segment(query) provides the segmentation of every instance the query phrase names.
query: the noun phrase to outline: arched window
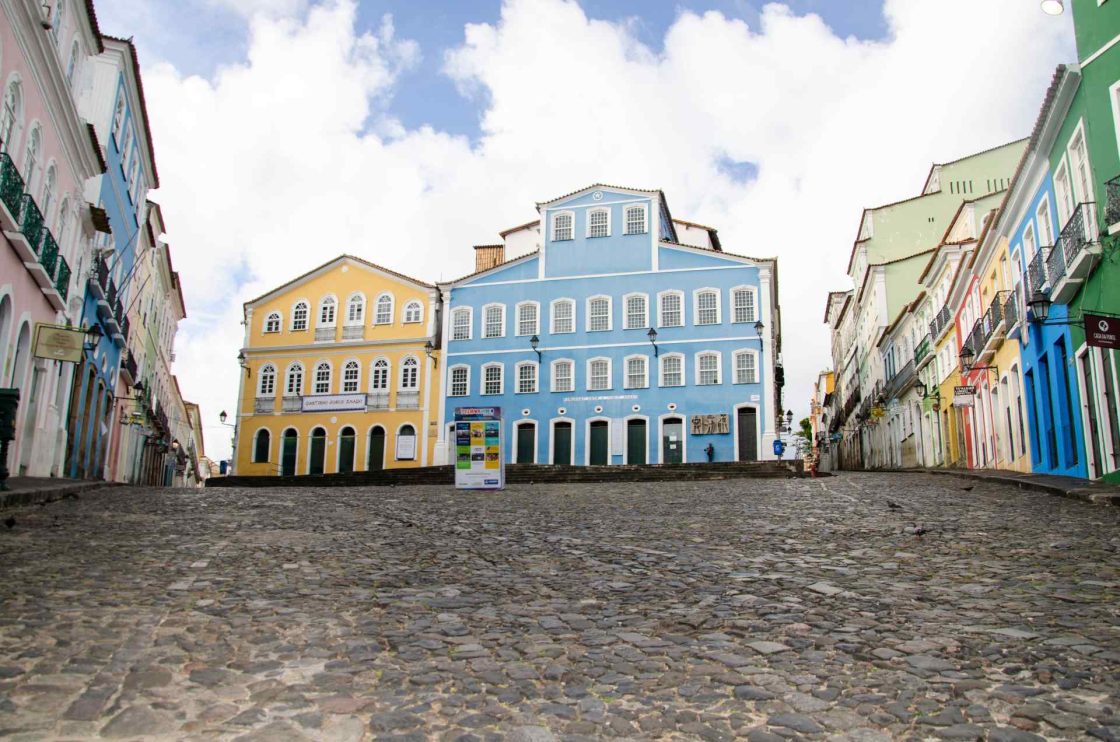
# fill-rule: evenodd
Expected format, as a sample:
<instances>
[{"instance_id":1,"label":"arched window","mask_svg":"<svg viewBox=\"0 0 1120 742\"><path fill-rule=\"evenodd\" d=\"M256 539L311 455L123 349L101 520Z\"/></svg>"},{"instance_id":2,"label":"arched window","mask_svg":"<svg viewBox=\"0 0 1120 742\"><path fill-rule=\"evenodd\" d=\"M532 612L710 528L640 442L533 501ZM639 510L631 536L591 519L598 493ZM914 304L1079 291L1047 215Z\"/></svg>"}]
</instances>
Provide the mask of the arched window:
<instances>
[{"instance_id":1,"label":"arched window","mask_svg":"<svg viewBox=\"0 0 1120 742\"><path fill-rule=\"evenodd\" d=\"M336 318L336 300L329 296L322 299L319 310L319 326L334 326Z\"/></svg>"},{"instance_id":2,"label":"arched window","mask_svg":"<svg viewBox=\"0 0 1120 742\"><path fill-rule=\"evenodd\" d=\"M414 300L407 303L404 309L403 323L418 323L422 321L422 306L420 302Z\"/></svg>"},{"instance_id":3,"label":"arched window","mask_svg":"<svg viewBox=\"0 0 1120 742\"><path fill-rule=\"evenodd\" d=\"M75 39L71 47L69 58L67 65L66 77L70 85L73 85L75 81L75 76L80 56L80 43Z\"/></svg>"},{"instance_id":4,"label":"arched window","mask_svg":"<svg viewBox=\"0 0 1120 742\"><path fill-rule=\"evenodd\" d=\"M505 333L504 317L505 315L505 306L498 304L487 305L483 309L483 338L490 338L503 337Z\"/></svg>"},{"instance_id":5,"label":"arched window","mask_svg":"<svg viewBox=\"0 0 1120 742\"><path fill-rule=\"evenodd\" d=\"M587 231L587 236L591 238L606 237L610 235L610 211L606 208L593 209L588 212Z\"/></svg>"},{"instance_id":6,"label":"arched window","mask_svg":"<svg viewBox=\"0 0 1120 742\"><path fill-rule=\"evenodd\" d=\"M551 391L556 392L569 392L574 391L574 362L569 359L560 359L552 362Z\"/></svg>"},{"instance_id":7,"label":"arched window","mask_svg":"<svg viewBox=\"0 0 1120 742\"><path fill-rule=\"evenodd\" d=\"M270 446L270 432L263 428L257 431L254 442L252 463L267 463L269 458Z\"/></svg>"},{"instance_id":8,"label":"arched window","mask_svg":"<svg viewBox=\"0 0 1120 742\"><path fill-rule=\"evenodd\" d=\"M516 308L517 316L517 336L530 336L539 334L539 325L538 321L539 313L539 304L536 302L523 302L518 304Z\"/></svg>"},{"instance_id":9,"label":"arched window","mask_svg":"<svg viewBox=\"0 0 1120 742\"><path fill-rule=\"evenodd\" d=\"M611 388L611 359L607 358L595 358L589 360L587 364L588 368L588 390L606 390Z\"/></svg>"},{"instance_id":10,"label":"arched window","mask_svg":"<svg viewBox=\"0 0 1120 742\"><path fill-rule=\"evenodd\" d=\"M359 388L360 374L360 368L359 364L356 360L346 361L343 373L343 386L342 391L345 393L357 392Z\"/></svg>"},{"instance_id":11,"label":"arched window","mask_svg":"<svg viewBox=\"0 0 1120 742\"><path fill-rule=\"evenodd\" d=\"M376 325L391 324L393 312L393 298L391 294L381 294L376 301L374 323Z\"/></svg>"},{"instance_id":12,"label":"arched window","mask_svg":"<svg viewBox=\"0 0 1120 742\"><path fill-rule=\"evenodd\" d=\"M630 294L624 297L624 329L645 329L648 325L647 298L645 294Z\"/></svg>"},{"instance_id":13,"label":"arched window","mask_svg":"<svg viewBox=\"0 0 1120 742\"><path fill-rule=\"evenodd\" d=\"M315 371L313 394L329 394L331 385L331 364L325 360L317 364Z\"/></svg>"},{"instance_id":14,"label":"arched window","mask_svg":"<svg viewBox=\"0 0 1120 742\"><path fill-rule=\"evenodd\" d=\"M694 324L701 325L718 324L720 320L720 304L718 291L711 289L703 289L695 292L694 297Z\"/></svg>"},{"instance_id":15,"label":"arched window","mask_svg":"<svg viewBox=\"0 0 1120 742\"><path fill-rule=\"evenodd\" d=\"M66 5L65 0L58 0L52 17L50 18L52 34L58 39L64 23L65 17Z\"/></svg>"},{"instance_id":16,"label":"arched window","mask_svg":"<svg viewBox=\"0 0 1120 742\"><path fill-rule=\"evenodd\" d=\"M463 365L451 367L449 370L450 379L449 384L449 396L456 397L468 396L469 392L469 366Z\"/></svg>"},{"instance_id":17,"label":"arched window","mask_svg":"<svg viewBox=\"0 0 1120 742\"><path fill-rule=\"evenodd\" d=\"M660 356L660 386L665 387L676 387L684 385L684 372L683 355L678 353L673 353Z\"/></svg>"},{"instance_id":18,"label":"arched window","mask_svg":"<svg viewBox=\"0 0 1120 742\"><path fill-rule=\"evenodd\" d=\"M554 334L565 333L571 333L575 331L575 302L571 299L557 299L552 302L551 309L551 321L550 332Z\"/></svg>"},{"instance_id":19,"label":"arched window","mask_svg":"<svg viewBox=\"0 0 1120 742\"><path fill-rule=\"evenodd\" d=\"M574 235L574 215L570 212L562 212L553 216L553 240L557 241L572 240Z\"/></svg>"},{"instance_id":20,"label":"arched window","mask_svg":"<svg viewBox=\"0 0 1120 742\"><path fill-rule=\"evenodd\" d=\"M659 305L659 326L664 327L670 327L683 326L683 293L679 291L667 291L658 295Z\"/></svg>"},{"instance_id":21,"label":"arched window","mask_svg":"<svg viewBox=\"0 0 1120 742\"><path fill-rule=\"evenodd\" d=\"M264 332L269 333L280 333L282 320L280 312L271 312L266 318Z\"/></svg>"},{"instance_id":22,"label":"arched window","mask_svg":"<svg viewBox=\"0 0 1120 742\"><path fill-rule=\"evenodd\" d=\"M23 164L23 173L27 188L30 190L41 151L42 143L41 127L37 125L32 128L28 139Z\"/></svg>"},{"instance_id":23,"label":"arched window","mask_svg":"<svg viewBox=\"0 0 1120 742\"><path fill-rule=\"evenodd\" d=\"M607 331L611 330L611 297L599 296L597 297L592 297L587 300L587 331Z\"/></svg>"},{"instance_id":24,"label":"arched window","mask_svg":"<svg viewBox=\"0 0 1120 742\"><path fill-rule=\"evenodd\" d=\"M364 296L361 294L355 294L348 298L346 320L346 324L362 324L364 316Z\"/></svg>"},{"instance_id":25,"label":"arched window","mask_svg":"<svg viewBox=\"0 0 1120 742\"><path fill-rule=\"evenodd\" d=\"M53 205L55 195L57 175L56 177L56 166L52 163L47 169L43 184L42 195L40 199L41 212L45 220L48 225L52 223L51 208Z\"/></svg>"},{"instance_id":26,"label":"arched window","mask_svg":"<svg viewBox=\"0 0 1120 742\"><path fill-rule=\"evenodd\" d=\"M287 369L285 387L285 396L297 396L302 393L303 371L303 365L297 362L290 365Z\"/></svg>"},{"instance_id":27,"label":"arched window","mask_svg":"<svg viewBox=\"0 0 1120 742\"><path fill-rule=\"evenodd\" d=\"M756 321L756 308L755 289L747 287L738 287L732 290L733 323L750 323Z\"/></svg>"},{"instance_id":28,"label":"arched window","mask_svg":"<svg viewBox=\"0 0 1120 742\"><path fill-rule=\"evenodd\" d=\"M409 424L405 424L398 428L396 446L396 460L414 460L416 457L416 437L415 428Z\"/></svg>"},{"instance_id":29,"label":"arched window","mask_svg":"<svg viewBox=\"0 0 1120 742\"><path fill-rule=\"evenodd\" d=\"M758 379L758 373L757 354L755 350L745 349L736 352L734 355L734 371L735 375L734 380L734 384L750 384L757 383Z\"/></svg>"},{"instance_id":30,"label":"arched window","mask_svg":"<svg viewBox=\"0 0 1120 742\"><path fill-rule=\"evenodd\" d=\"M57 240L61 250L64 255L70 255L67 249L68 223L69 202L67 198L63 198L60 205L56 219L56 224ZM81 275L81 271L74 271L74 275Z\"/></svg>"},{"instance_id":31,"label":"arched window","mask_svg":"<svg viewBox=\"0 0 1120 742\"><path fill-rule=\"evenodd\" d=\"M715 352L703 352L696 355L696 383L699 385L713 385L720 384L720 354Z\"/></svg>"},{"instance_id":32,"label":"arched window","mask_svg":"<svg viewBox=\"0 0 1120 742\"><path fill-rule=\"evenodd\" d=\"M294 306L292 313L292 331L303 331L307 329L308 325L308 318L309 308L307 302L301 301Z\"/></svg>"},{"instance_id":33,"label":"arched window","mask_svg":"<svg viewBox=\"0 0 1120 742\"><path fill-rule=\"evenodd\" d=\"M535 393L538 391L538 364L533 361L524 361L516 364L517 382L516 393L520 394Z\"/></svg>"},{"instance_id":34,"label":"arched window","mask_svg":"<svg viewBox=\"0 0 1120 742\"><path fill-rule=\"evenodd\" d=\"M637 355L633 356L629 356L625 359L626 367L624 382L624 387L630 389L645 388L649 386L648 381L648 358L644 355Z\"/></svg>"},{"instance_id":35,"label":"arched window","mask_svg":"<svg viewBox=\"0 0 1120 742\"><path fill-rule=\"evenodd\" d=\"M16 130L16 123L22 115L22 97L20 83L14 79L6 89L0 108L0 151L11 153L12 143L12 138Z\"/></svg>"},{"instance_id":36,"label":"arched window","mask_svg":"<svg viewBox=\"0 0 1120 742\"><path fill-rule=\"evenodd\" d=\"M389 385L389 362L383 358L378 358L373 364L371 374L371 380L370 387L372 391L384 391L388 389Z\"/></svg>"},{"instance_id":37,"label":"arched window","mask_svg":"<svg viewBox=\"0 0 1120 742\"><path fill-rule=\"evenodd\" d=\"M274 364L268 363L261 367L259 374L259 379L258 396L263 397L273 397L275 394L276 370Z\"/></svg>"},{"instance_id":38,"label":"arched window","mask_svg":"<svg viewBox=\"0 0 1120 742\"><path fill-rule=\"evenodd\" d=\"M452 340L469 340L471 337L471 308L460 307L455 309L452 313L451 321L452 327Z\"/></svg>"},{"instance_id":39,"label":"arched window","mask_svg":"<svg viewBox=\"0 0 1120 742\"><path fill-rule=\"evenodd\" d=\"M625 234L641 234L647 232L647 228L646 209L644 205L632 205L625 208Z\"/></svg>"},{"instance_id":40,"label":"arched window","mask_svg":"<svg viewBox=\"0 0 1120 742\"><path fill-rule=\"evenodd\" d=\"M418 362L415 357L409 356L402 362L400 382L400 389L405 390L414 390L418 388Z\"/></svg>"},{"instance_id":41,"label":"arched window","mask_svg":"<svg viewBox=\"0 0 1120 742\"><path fill-rule=\"evenodd\" d=\"M481 393L484 395L497 395L502 394L503 388L503 364L499 363L489 363L483 366L483 380Z\"/></svg>"}]
</instances>

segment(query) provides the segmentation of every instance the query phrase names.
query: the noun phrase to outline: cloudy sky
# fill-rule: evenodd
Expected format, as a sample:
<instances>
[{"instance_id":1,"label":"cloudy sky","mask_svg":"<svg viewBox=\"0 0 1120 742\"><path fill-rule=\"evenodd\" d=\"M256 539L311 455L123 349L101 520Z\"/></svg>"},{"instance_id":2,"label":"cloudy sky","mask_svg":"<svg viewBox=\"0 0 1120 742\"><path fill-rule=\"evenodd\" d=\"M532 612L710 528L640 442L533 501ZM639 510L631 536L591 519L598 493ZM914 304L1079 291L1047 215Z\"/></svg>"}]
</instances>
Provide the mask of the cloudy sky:
<instances>
[{"instance_id":1,"label":"cloudy sky","mask_svg":"<svg viewBox=\"0 0 1120 742\"><path fill-rule=\"evenodd\" d=\"M945 161L1028 135L1054 66L1074 58L1070 18L1043 15L1036 0L797 0L767 4L741 0L97 0L103 32L135 39L140 55L162 185L151 197L162 204L176 266L182 277L189 318L179 328L176 369L185 396L202 404L210 456L228 456L228 430L217 424L218 411L236 409L242 302L346 251L428 281L454 278L473 269L472 244L495 242L499 230L535 218L534 203L595 182L664 189L675 216L716 226L727 251L778 258L788 405L803 417L816 373L830 364L827 332L821 321L826 291L850 287L844 272L861 208L918 194L931 162Z\"/></svg>"}]
</instances>

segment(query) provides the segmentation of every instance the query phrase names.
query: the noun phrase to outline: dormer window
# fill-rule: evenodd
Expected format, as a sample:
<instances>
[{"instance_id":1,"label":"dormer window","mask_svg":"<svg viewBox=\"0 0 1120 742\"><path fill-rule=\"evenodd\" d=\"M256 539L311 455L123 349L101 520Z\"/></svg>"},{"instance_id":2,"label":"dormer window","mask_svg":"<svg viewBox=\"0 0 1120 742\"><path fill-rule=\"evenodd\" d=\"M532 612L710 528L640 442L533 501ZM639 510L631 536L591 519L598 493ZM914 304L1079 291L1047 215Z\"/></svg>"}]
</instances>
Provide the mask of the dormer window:
<instances>
[{"instance_id":1,"label":"dormer window","mask_svg":"<svg viewBox=\"0 0 1120 742\"><path fill-rule=\"evenodd\" d=\"M626 208L625 213L625 234L642 234L647 232L646 208L642 205L631 205Z\"/></svg>"},{"instance_id":2,"label":"dormer window","mask_svg":"<svg viewBox=\"0 0 1120 742\"><path fill-rule=\"evenodd\" d=\"M572 240L574 237L574 215L570 212L565 212L554 215L553 220L553 241L561 241Z\"/></svg>"},{"instance_id":3,"label":"dormer window","mask_svg":"<svg viewBox=\"0 0 1120 742\"><path fill-rule=\"evenodd\" d=\"M591 238L600 237L607 237L610 233L610 213L609 209L603 208L589 210L588 217L587 236Z\"/></svg>"}]
</instances>

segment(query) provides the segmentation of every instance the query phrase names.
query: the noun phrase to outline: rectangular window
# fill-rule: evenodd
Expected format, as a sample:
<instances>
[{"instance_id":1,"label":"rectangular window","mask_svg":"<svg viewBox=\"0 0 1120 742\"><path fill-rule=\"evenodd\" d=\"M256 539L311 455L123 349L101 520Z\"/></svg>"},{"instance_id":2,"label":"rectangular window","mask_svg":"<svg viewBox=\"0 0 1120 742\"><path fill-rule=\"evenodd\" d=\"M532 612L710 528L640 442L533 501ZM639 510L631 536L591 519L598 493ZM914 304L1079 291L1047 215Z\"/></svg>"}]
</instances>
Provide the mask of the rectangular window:
<instances>
[{"instance_id":1,"label":"rectangular window","mask_svg":"<svg viewBox=\"0 0 1120 742\"><path fill-rule=\"evenodd\" d=\"M704 353L699 356L698 363L698 376L697 383L701 385L708 385L719 384L719 356L713 353Z\"/></svg>"},{"instance_id":2,"label":"rectangular window","mask_svg":"<svg viewBox=\"0 0 1120 742\"><path fill-rule=\"evenodd\" d=\"M609 236L609 212L605 209L600 209L589 212L588 219L588 236L593 238Z\"/></svg>"},{"instance_id":3,"label":"rectangular window","mask_svg":"<svg viewBox=\"0 0 1120 742\"><path fill-rule=\"evenodd\" d=\"M556 301L552 306L552 322L551 333L570 333L574 332L574 302L569 300Z\"/></svg>"},{"instance_id":4,"label":"rectangular window","mask_svg":"<svg viewBox=\"0 0 1120 742\"><path fill-rule=\"evenodd\" d=\"M609 360L603 359L599 359L590 361L589 380L589 390L605 390L610 388L610 364Z\"/></svg>"},{"instance_id":5,"label":"rectangular window","mask_svg":"<svg viewBox=\"0 0 1120 742\"><path fill-rule=\"evenodd\" d=\"M626 209L625 216L625 234L641 234L646 232L646 219L644 207L638 206L631 206Z\"/></svg>"},{"instance_id":6,"label":"rectangular window","mask_svg":"<svg viewBox=\"0 0 1120 742\"><path fill-rule=\"evenodd\" d=\"M502 393L502 366L498 365L492 365L484 367L484 372L483 395L497 395Z\"/></svg>"},{"instance_id":7,"label":"rectangular window","mask_svg":"<svg viewBox=\"0 0 1120 742\"><path fill-rule=\"evenodd\" d=\"M733 321L736 323L745 323L756 321L755 310L755 295L753 291L746 289L736 289L733 293Z\"/></svg>"},{"instance_id":8,"label":"rectangular window","mask_svg":"<svg viewBox=\"0 0 1120 742\"><path fill-rule=\"evenodd\" d=\"M537 365L529 363L518 366L518 393L524 394L529 393L535 393L537 390Z\"/></svg>"},{"instance_id":9,"label":"rectangular window","mask_svg":"<svg viewBox=\"0 0 1120 742\"><path fill-rule=\"evenodd\" d=\"M344 368L343 385L343 393L357 392L359 384L359 366L355 363L349 364Z\"/></svg>"},{"instance_id":10,"label":"rectangular window","mask_svg":"<svg viewBox=\"0 0 1120 742\"><path fill-rule=\"evenodd\" d=\"M504 334L504 307L498 306L491 306L484 309L484 338L491 338L502 337Z\"/></svg>"},{"instance_id":11,"label":"rectangular window","mask_svg":"<svg viewBox=\"0 0 1120 742\"><path fill-rule=\"evenodd\" d=\"M606 331L611 329L610 316L610 299L601 297L590 299L588 305L589 331Z\"/></svg>"},{"instance_id":12,"label":"rectangular window","mask_svg":"<svg viewBox=\"0 0 1120 742\"><path fill-rule=\"evenodd\" d=\"M450 396L459 397L468 395L469 390L468 369L464 367L451 368L450 392Z\"/></svg>"},{"instance_id":13,"label":"rectangular window","mask_svg":"<svg viewBox=\"0 0 1120 742\"><path fill-rule=\"evenodd\" d=\"M644 388L648 386L646 368L647 370L647 360L645 357L627 358L626 365L626 383L625 387L629 389Z\"/></svg>"},{"instance_id":14,"label":"rectangular window","mask_svg":"<svg viewBox=\"0 0 1120 742\"><path fill-rule=\"evenodd\" d=\"M697 294L697 307L696 324L701 325L718 324L719 320L719 315L718 294L713 291L702 291Z\"/></svg>"},{"instance_id":15,"label":"rectangular window","mask_svg":"<svg viewBox=\"0 0 1120 742\"><path fill-rule=\"evenodd\" d=\"M663 327L670 327L683 326L682 305L682 298L680 294L676 293L663 294L660 298L660 325Z\"/></svg>"},{"instance_id":16,"label":"rectangular window","mask_svg":"<svg viewBox=\"0 0 1120 742\"><path fill-rule=\"evenodd\" d=\"M750 384L757 383L757 373L755 357L753 353L746 352L736 355L735 371L736 375L735 383L740 384Z\"/></svg>"},{"instance_id":17,"label":"rectangular window","mask_svg":"<svg viewBox=\"0 0 1120 742\"><path fill-rule=\"evenodd\" d=\"M683 386L683 372L682 358L679 356L666 356L661 359L661 386L666 387L670 387Z\"/></svg>"},{"instance_id":18,"label":"rectangular window","mask_svg":"<svg viewBox=\"0 0 1120 742\"><path fill-rule=\"evenodd\" d=\"M553 216L553 239L557 241L569 240L573 240L573 216L569 213L562 213Z\"/></svg>"},{"instance_id":19,"label":"rectangular window","mask_svg":"<svg viewBox=\"0 0 1120 742\"><path fill-rule=\"evenodd\" d=\"M538 308L536 304L523 304L518 307L518 335L523 336L529 336L538 334L539 330L537 319Z\"/></svg>"},{"instance_id":20,"label":"rectangular window","mask_svg":"<svg viewBox=\"0 0 1120 742\"><path fill-rule=\"evenodd\" d=\"M634 295L626 298L625 329L644 329L647 325L647 301L645 295Z\"/></svg>"},{"instance_id":21,"label":"rectangular window","mask_svg":"<svg viewBox=\"0 0 1120 742\"><path fill-rule=\"evenodd\" d=\"M466 340L470 339L470 331L471 319L470 312L466 310L456 310L453 315L452 328L452 340Z\"/></svg>"},{"instance_id":22,"label":"rectangular window","mask_svg":"<svg viewBox=\"0 0 1120 742\"><path fill-rule=\"evenodd\" d=\"M569 392L574 391L574 380L573 376L574 364L570 361L560 361L553 364L553 391L560 392Z\"/></svg>"},{"instance_id":23,"label":"rectangular window","mask_svg":"<svg viewBox=\"0 0 1120 742\"><path fill-rule=\"evenodd\" d=\"M329 367L321 367L316 370L314 389L314 394L327 394L330 390L330 371Z\"/></svg>"}]
</instances>

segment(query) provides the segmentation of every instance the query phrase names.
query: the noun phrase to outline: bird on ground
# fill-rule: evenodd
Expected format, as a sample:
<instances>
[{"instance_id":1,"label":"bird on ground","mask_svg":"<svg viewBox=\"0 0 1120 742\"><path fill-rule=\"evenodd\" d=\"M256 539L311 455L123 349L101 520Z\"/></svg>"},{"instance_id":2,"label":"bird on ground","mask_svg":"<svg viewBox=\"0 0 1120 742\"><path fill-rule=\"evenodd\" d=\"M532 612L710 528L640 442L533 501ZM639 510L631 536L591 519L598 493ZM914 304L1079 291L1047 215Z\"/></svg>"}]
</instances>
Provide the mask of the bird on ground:
<instances>
[{"instance_id":1,"label":"bird on ground","mask_svg":"<svg viewBox=\"0 0 1120 742\"><path fill-rule=\"evenodd\" d=\"M14 517L10 516L4 520L4 524L8 529L12 529L16 525L16 521Z\"/></svg>"},{"instance_id":2,"label":"bird on ground","mask_svg":"<svg viewBox=\"0 0 1120 742\"><path fill-rule=\"evenodd\" d=\"M886 502L889 509L896 510L903 509L901 505L893 501L888 499Z\"/></svg>"},{"instance_id":3,"label":"bird on ground","mask_svg":"<svg viewBox=\"0 0 1120 742\"><path fill-rule=\"evenodd\" d=\"M964 491L970 491L975 487L972 485L960 488Z\"/></svg>"}]
</instances>

